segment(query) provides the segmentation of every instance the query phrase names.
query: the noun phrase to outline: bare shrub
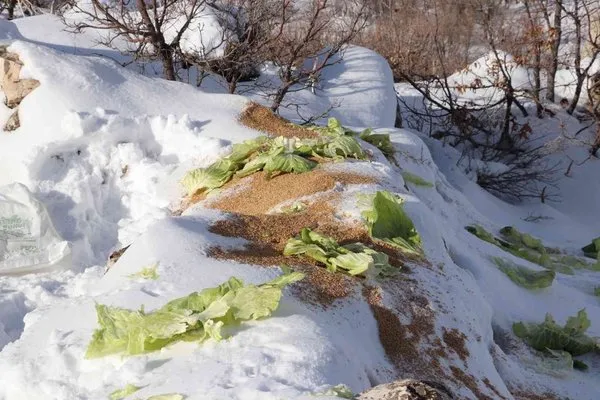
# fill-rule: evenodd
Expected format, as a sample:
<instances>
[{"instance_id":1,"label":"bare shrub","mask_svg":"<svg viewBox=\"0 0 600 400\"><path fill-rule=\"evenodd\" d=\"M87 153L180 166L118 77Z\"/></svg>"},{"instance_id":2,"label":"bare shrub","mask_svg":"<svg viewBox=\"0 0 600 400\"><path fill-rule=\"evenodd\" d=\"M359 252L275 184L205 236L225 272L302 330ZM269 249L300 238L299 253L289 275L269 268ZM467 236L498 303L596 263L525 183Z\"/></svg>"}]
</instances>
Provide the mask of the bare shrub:
<instances>
[{"instance_id":1,"label":"bare shrub","mask_svg":"<svg viewBox=\"0 0 600 400\"><path fill-rule=\"evenodd\" d=\"M181 41L184 34L191 29L194 21L207 4L207 0L138 0L134 1L130 0L90 0L90 4L77 2L73 3L72 8L81 18L74 20L65 20L66 24L76 33L88 28L106 31L106 38L100 42L109 47L113 47L115 39L123 39L131 45L130 51L135 59L144 59L159 60L162 64L164 77L169 80L176 80L176 58L181 56Z\"/></svg>"},{"instance_id":2,"label":"bare shrub","mask_svg":"<svg viewBox=\"0 0 600 400\"><path fill-rule=\"evenodd\" d=\"M373 25L361 36L360 43L373 49L384 56L390 64L396 81L401 81L408 70L413 77L425 77L437 75L443 72L457 70L468 63L472 46L476 44L475 40L474 2L470 0L436 0L429 2L414 0L398 0L394 1L372 1L371 8L373 15Z\"/></svg>"}]
</instances>

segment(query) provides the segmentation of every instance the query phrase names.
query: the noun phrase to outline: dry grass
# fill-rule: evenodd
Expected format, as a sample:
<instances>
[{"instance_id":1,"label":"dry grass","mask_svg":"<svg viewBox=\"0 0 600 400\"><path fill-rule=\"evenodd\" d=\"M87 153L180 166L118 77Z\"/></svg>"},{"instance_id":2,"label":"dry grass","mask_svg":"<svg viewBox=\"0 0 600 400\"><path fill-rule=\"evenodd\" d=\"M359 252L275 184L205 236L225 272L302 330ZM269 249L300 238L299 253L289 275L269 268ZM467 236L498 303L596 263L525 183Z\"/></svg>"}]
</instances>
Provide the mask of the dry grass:
<instances>
[{"instance_id":1,"label":"dry grass","mask_svg":"<svg viewBox=\"0 0 600 400\"><path fill-rule=\"evenodd\" d=\"M251 103L242 113L239 118L240 123L245 126L274 136L282 136L290 138L315 138L319 136L316 132L296 125L272 112L269 108L263 106L256 103Z\"/></svg>"}]
</instances>

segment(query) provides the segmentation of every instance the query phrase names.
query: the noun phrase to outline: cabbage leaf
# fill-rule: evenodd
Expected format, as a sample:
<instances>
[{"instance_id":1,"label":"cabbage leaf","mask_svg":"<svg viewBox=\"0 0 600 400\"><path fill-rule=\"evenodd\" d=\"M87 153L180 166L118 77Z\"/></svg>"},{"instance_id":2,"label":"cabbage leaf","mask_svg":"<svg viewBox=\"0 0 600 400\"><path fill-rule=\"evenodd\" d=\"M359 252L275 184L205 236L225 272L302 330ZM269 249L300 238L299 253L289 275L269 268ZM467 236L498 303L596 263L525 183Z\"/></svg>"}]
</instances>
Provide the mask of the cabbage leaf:
<instances>
[{"instance_id":1,"label":"cabbage leaf","mask_svg":"<svg viewBox=\"0 0 600 400\"><path fill-rule=\"evenodd\" d=\"M289 271L285 274L261 285L246 285L240 280L234 277L215 288L208 288L171 301L160 308L149 313L97 304L96 309L98 321L100 328L95 331L86 351L86 358L95 358L120 353L131 355L141 354L158 350L176 341L202 341L212 338L219 341L222 337L221 330L223 326L232 325L245 321L258 319L270 316L278 307L283 287L302 279L304 274Z\"/></svg>"},{"instance_id":2,"label":"cabbage leaf","mask_svg":"<svg viewBox=\"0 0 600 400\"><path fill-rule=\"evenodd\" d=\"M499 268L503 272L515 283L520 286L529 289L539 289L546 288L551 286L556 275L555 271L551 270L534 271L505 259L497 257L493 257L492 260Z\"/></svg>"},{"instance_id":3,"label":"cabbage leaf","mask_svg":"<svg viewBox=\"0 0 600 400\"><path fill-rule=\"evenodd\" d=\"M404 210L401 202L396 196L389 192L385 191L378 191L374 197L372 203L372 209L363 212L362 214L367 223L369 233L373 238L381 240L393 246L398 248L405 253L413 255L422 255L421 244L421 239L412 221Z\"/></svg>"},{"instance_id":4,"label":"cabbage leaf","mask_svg":"<svg viewBox=\"0 0 600 400\"><path fill-rule=\"evenodd\" d=\"M324 265L331 272L343 271L350 275L354 276L358 275L363 276L391 275L396 269L389 264L389 257L384 253L379 252L361 243L355 243L341 246L332 238L325 236L313 231L308 228L304 228L298 237L289 239L284 249L284 256L299 255L311 258Z\"/></svg>"},{"instance_id":5,"label":"cabbage leaf","mask_svg":"<svg viewBox=\"0 0 600 400\"><path fill-rule=\"evenodd\" d=\"M405 182L407 182L417 186L430 188L435 186L430 182L425 180L419 176L415 174L411 173L407 171L403 171L401 174Z\"/></svg>"},{"instance_id":6,"label":"cabbage leaf","mask_svg":"<svg viewBox=\"0 0 600 400\"><path fill-rule=\"evenodd\" d=\"M544 322L537 324L520 322L513 324L513 331L517 337L521 338L529 345L536 350L543 351L547 349L554 350L565 351L569 352L572 356L576 356L599 350L600 346L597 339L585 335L585 332L589 327L591 323L584 309L578 311L577 316L569 317L564 327L559 326L550 314L546 314Z\"/></svg>"},{"instance_id":7,"label":"cabbage leaf","mask_svg":"<svg viewBox=\"0 0 600 400\"><path fill-rule=\"evenodd\" d=\"M131 384L127 384L123 389L120 389L116 390L109 395L109 399L112 400L121 400L130 395L140 390L142 388Z\"/></svg>"}]
</instances>

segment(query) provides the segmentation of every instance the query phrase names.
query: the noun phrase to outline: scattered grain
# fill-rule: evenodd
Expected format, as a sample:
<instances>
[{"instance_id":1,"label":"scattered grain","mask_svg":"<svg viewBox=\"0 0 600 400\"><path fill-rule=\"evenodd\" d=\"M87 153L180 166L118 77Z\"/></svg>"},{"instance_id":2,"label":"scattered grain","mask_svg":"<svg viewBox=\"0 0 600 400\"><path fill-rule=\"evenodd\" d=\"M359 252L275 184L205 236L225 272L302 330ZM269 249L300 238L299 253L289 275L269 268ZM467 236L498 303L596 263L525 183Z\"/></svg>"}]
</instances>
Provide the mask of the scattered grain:
<instances>
[{"instance_id":1,"label":"scattered grain","mask_svg":"<svg viewBox=\"0 0 600 400\"><path fill-rule=\"evenodd\" d=\"M240 123L250 128L275 136L283 136L291 138L295 137L300 138L314 138L319 136L317 132L299 126L275 114L268 108L256 103L251 103L242 113L239 119Z\"/></svg>"},{"instance_id":2,"label":"scattered grain","mask_svg":"<svg viewBox=\"0 0 600 400\"><path fill-rule=\"evenodd\" d=\"M443 339L445 344L454 351L465 364L467 366L467 361L470 355L470 354L466 347L466 335L455 328L451 329L443 328Z\"/></svg>"}]
</instances>

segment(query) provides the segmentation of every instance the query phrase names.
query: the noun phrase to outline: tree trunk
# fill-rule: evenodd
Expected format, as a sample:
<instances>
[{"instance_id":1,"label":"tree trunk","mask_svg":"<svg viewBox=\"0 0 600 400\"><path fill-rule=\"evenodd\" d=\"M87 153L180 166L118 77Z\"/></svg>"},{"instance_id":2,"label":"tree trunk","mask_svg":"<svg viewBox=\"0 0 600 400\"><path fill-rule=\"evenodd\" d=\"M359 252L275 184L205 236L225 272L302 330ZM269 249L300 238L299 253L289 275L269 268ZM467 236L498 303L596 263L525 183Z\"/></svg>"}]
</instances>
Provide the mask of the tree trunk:
<instances>
[{"instance_id":1,"label":"tree trunk","mask_svg":"<svg viewBox=\"0 0 600 400\"><path fill-rule=\"evenodd\" d=\"M541 69L541 48L537 43L535 47L534 62L534 67L533 71L534 77L534 89L533 87L534 100L536 103L537 117L542 119L543 115L543 108L540 97L541 83L540 73Z\"/></svg>"},{"instance_id":2,"label":"tree trunk","mask_svg":"<svg viewBox=\"0 0 600 400\"><path fill-rule=\"evenodd\" d=\"M574 111L577 106L579 99L581 95L583 83L585 77L583 75L582 77L578 77L578 81L576 86L574 95L570 105L569 106L567 110L568 115L569 114L573 114Z\"/></svg>"},{"instance_id":3,"label":"tree trunk","mask_svg":"<svg viewBox=\"0 0 600 400\"><path fill-rule=\"evenodd\" d=\"M510 150L513 146L513 140L510 136L510 125L512 113L513 97L510 95L506 95L506 107L503 124L503 127L500 139L496 145L497 148L503 150Z\"/></svg>"},{"instance_id":4,"label":"tree trunk","mask_svg":"<svg viewBox=\"0 0 600 400\"><path fill-rule=\"evenodd\" d=\"M17 0L10 0L8 4L7 11L8 14L7 17L8 20L12 20L14 17L14 12L17 2Z\"/></svg>"},{"instance_id":5,"label":"tree trunk","mask_svg":"<svg viewBox=\"0 0 600 400\"><path fill-rule=\"evenodd\" d=\"M237 88L238 82L238 78L234 77L233 77L228 80L228 90L230 94L235 94Z\"/></svg>"},{"instance_id":6,"label":"tree trunk","mask_svg":"<svg viewBox=\"0 0 600 400\"><path fill-rule=\"evenodd\" d=\"M572 114L577 106L581 93L583 84L585 80L586 74L581 66L581 48L583 37L582 25L580 17L576 14L573 14L573 18L575 27L575 51L574 68L577 78L577 82L573 98L567 110L567 114ZM578 0L574 0L574 10L579 11Z\"/></svg>"},{"instance_id":7,"label":"tree trunk","mask_svg":"<svg viewBox=\"0 0 600 400\"><path fill-rule=\"evenodd\" d=\"M177 79L176 75L174 62L173 58L174 52L165 44L159 45L160 51L160 56L162 61L163 71L163 75L165 79L172 81L176 81Z\"/></svg>"},{"instance_id":8,"label":"tree trunk","mask_svg":"<svg viewBox=\"0 0 600 400\"><path fill-rule=\"evenodd\" d=\"M273 112L277 112L278 108L280 107L283 100L289 89L289 86L286 85L281 87L277 90L270 107Z\"/></svg>"},{"instance_id":9,"label":"tree trunk","mask_svg":"<svg viewBox=\"0 0 600 400\"><path fill-rule=\"evenodd\" d=\"M550 66L548 69L546 95L546 100L553 102L555 101L555 78L558 67L558 56L562 32L562 0L555 0L554 21L554 37L551 46L551 61Z\"/></svg>"}]
</instances>

